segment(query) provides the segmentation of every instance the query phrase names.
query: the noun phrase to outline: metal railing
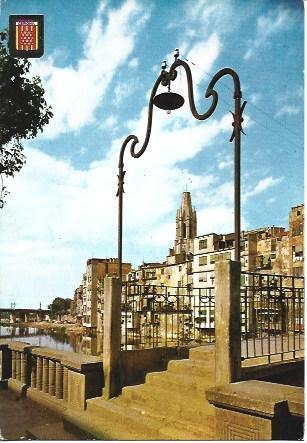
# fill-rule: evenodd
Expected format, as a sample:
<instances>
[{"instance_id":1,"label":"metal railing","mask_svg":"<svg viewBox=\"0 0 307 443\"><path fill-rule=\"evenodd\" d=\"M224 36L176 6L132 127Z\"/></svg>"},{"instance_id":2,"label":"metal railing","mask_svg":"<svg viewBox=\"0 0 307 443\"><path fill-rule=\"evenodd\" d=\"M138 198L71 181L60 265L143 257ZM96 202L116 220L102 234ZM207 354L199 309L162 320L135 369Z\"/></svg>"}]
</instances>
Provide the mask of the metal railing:
<instances>
[{"instance_id":1,"label":"metal railing","mask_svg":"<svg viewBox=\"0 0 307 443\"><path fill-rule=\"evenodd\" d=\"M267 356L269 362L274 360L277 355L282 360L290 358L296 358L302 355L304 348L304 277L276 275L245 272L241 272L241 323L242 345L242 358L247 359Z\"/></svg>"},{"instance_id":2,"label":"metal railing","mask_svg":"<svg viewBox=\"0 0 307 443\"><path fill-rule=\"evenodd\" d=\"M213 288L205 288L177 287L146 285L140 285L126 281L123 285L122 302L122 349L154 348L153 347L186 345L194 343L209 343L214 341L214 314L215 308Z\"/></svg>"}]
</instances>

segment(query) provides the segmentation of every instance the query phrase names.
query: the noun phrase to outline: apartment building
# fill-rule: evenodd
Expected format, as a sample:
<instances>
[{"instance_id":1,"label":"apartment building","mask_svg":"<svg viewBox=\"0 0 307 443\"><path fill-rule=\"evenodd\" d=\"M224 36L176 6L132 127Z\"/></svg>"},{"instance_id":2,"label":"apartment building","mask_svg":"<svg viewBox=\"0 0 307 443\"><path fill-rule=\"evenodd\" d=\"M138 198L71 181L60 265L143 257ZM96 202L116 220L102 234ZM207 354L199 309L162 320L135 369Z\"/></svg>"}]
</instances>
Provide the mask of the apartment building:
<instances>
[{"instance_id":1,"label":"apartment building","mask_svg":"<svg viewBox=\"0 0 307 443\"><path fill-rule=\"evenodd\" d=\"M212 233L197 236L197 214L192 205L190 193L185 191L182 196L182 202L176 214L176 236L173 247L163 263L144 263L129 274L129 280L138 284L166 287L165 294L174 294L174 287L180 293L193 294L190 321L195 320L194 328L198 328L198 337L214 328L214 306L211 302L215 284L215 262L222 260L234 259L235 233L222 234ZM247 231L242 231L240 244L241 268L244 271L278 275L303 275L303 241L304 205L291 208L289 219L289 231L283 227L269 226ZM247 285L252 277L247 275L240 277ZM147 320L152 318L152 312L147 312L144 316ZM159 320L161 324L165 323L160 313ZM189 318L185 318L185 320L189 325ZM173 311L168 314L173 318Z\"/></svg>"},{"instance_id":2,"label":"apartment building","mask_svg":"<svg viewBox=\"0 0 307 443\"><path fill-rule=\"evenodd\" d=\"M107 258L103 259L99 258L92 258L87 260L85 273L83 275L82 284L75 290L74 299L74 303L76 307L76 317L81 319L81 322L84 327L89 329L93 329L98 332L101 332L103 328L104 291L104 278L107 276L118 276L118 258ZM131 270L131 263L122 263L123 277L125 277Z\"/></svg>"},{"instance_id":3,"label":"apartment building","mask_svg":"<svg viewBox=\"0 0 307 443\"><path fill-rule=\"evenodd\" d=\"M176 236L173 247L163 263L144 263L129 275L129 279L140 283L157 285L174 286L184 286L191 285L195 288L209 288L214 286L214 266L217 261L230 259L234 261L235 233L223 234L211 233L197 236L197 218L196 211L192 206L190 192L183 192L181 205L176 214ZM270 226L247 231L242 231L240 249L242 270L269 274L294 275L303 275L303 248L304 204L291 208L289 219L289 230L287 231L284 227Z\"/></svg>"}]
</instances>

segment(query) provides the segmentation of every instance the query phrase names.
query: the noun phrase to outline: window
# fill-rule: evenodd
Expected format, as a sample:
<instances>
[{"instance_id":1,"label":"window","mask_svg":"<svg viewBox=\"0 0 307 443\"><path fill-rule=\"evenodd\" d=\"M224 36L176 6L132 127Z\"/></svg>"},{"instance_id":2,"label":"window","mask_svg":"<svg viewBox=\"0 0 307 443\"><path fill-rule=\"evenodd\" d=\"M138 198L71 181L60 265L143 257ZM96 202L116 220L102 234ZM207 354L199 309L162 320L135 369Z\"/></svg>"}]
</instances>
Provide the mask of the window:
<instances>
[{"instance_id":1,"label":"window","mask_svg":"<svg viewBox=\"0 0 307 443\"><path fill-rule=\"evenodd\" d=\"M298 277L303 276L303 267L294 267L293 270L293 275Z\"/></svg>"},{"instance_id":2,"label":"window","mask_svg":"<svg viewBox=\"0 0 307 443\"><path fill-rule=\"evenodd\" d=\"M202 266L207 265L207 256L201 256L203 257L199 257L199 266Z\"/></svg>"},{"instance_id":3,"label":"window","mask_svg":"<svg viewBox=\"0 0 307 443\"><path fill-rule=\"evenodd\" d=\"M201 272L203 273L199 273L199 282L207 282L207 272Z\"/></svg>"},{"instance_id":4,"label":"window","mask_svg":"<svg viewBox=\"0 0 307 443\"><path fill-rule=\"evenodd\" d=\"M301 215L301 211L299 210L297 210L297 216Z\"/></svg>"},{"instance_id":5,"label":"window","mask_svg":"<svg viewBox=\"0 0 307 443\"><path fill-rule=\"evenodd\" d=\"M187 224L183 223L183 238L186 238L186 225Z\"/></svg>"},{"instance_id":6,"label":"window","mask_svg":"<svg viewBox=\"0 0 307 443\"><path fill-rule=\"evenodd\" d=\"M182 269L182 266L179 266L179 271L183 270Z\"/></svg>"},{"instance_id":7,"label":"window","mask_svg":"<svg viewBox=\"0 0 307 443\"><path fill-rule=\"evenodd\" d=\"M225 249L225 241L221 241L220 239L219 244L219 249Z\"/></svg>"},{"instance_id":8,"label":"window","mask_svg":"<svg viewBox=\"0 0 307 443\"><path fill-rule=\"evenodd\" d=\"M210 257L210 263L212 264L218 261L228 260L231 259L231 254L230 252L226 252L224 253L212 255Z\"/></svg>"},{"instance_id":9,"label":"window","mask_svg":"<svg viewBox=\"0 0 307 443\"><path fill-rule=\"evenodd\" d=\"M272 252L276 252L276 240L275 239L271 241L271 250Z\"/></svg>"},{"instance_id":10,"label":"window","mask_svg":"<svg viewBox=\"0 0 307 443\"><path fill-rule=\"evenodd\" d=\"M300 224L299 225L294 227L292 231L292 235L295 236L301 235L303 232L303 226L304 225Z\"/></svg>"},{"instance_id":11,"label":"window","mask_svg":"<svg viewBox=\"0 0 307 443\"><path fill-rule=\"evenodd\" d=\"M297 245L292 247L293 251L293 258L302 257L303 257L303 244L299 245Z\"/></svg>"},{"instance_id":12,"label":"window","mask_svg":"<svg viewBox=\"0 0 307 443\"><path fill-rule=\"evenodd\" d=\"M206 249L207 247L207 239L203 239L205 240L200 240L199 243L199 249Z\"/></svg>"},{"instance_id":13,"label":"window","mask_svg":"<svg viewBox=\"0 0 307 443\"><path fill-rule=\"evenodd\" d=\"M162 268L161 271L161 275L164 275L164 268Z\"/></svg>"}]
</instances>

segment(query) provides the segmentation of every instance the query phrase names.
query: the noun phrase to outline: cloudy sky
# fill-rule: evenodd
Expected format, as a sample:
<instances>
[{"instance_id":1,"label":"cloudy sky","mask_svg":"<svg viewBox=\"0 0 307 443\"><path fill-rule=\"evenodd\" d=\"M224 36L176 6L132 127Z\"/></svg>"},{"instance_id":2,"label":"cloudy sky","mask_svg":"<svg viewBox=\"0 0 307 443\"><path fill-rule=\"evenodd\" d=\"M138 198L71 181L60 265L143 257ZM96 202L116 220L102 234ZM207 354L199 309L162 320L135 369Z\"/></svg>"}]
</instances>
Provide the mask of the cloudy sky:
<instances>
[{"instance_id":1,"label":"cloudy sky","mask_svg":"<svg viewBox=\"0 0 307 443\"><path fill-rule=\"evenodd\" d=\"M15 301L17 307L47 305L56 296L71 297L75 288L80 284L86 260L91 257L115 257L117 253L117 209L116 188L118 153L126 135L133 134L144 140L148 97L160 70L161 61L165 59L171 64L173 49L179 47L182 59L190 61L199 112L204 112L210 105L203 95L212 74L226 65L235 69L240 76L243 98L247 101L242 142L242 224L244 229L273 225L288 226L289 208L303 202L303 2L299 0L151 0L101 0L1 0L0 29L6 28L10 14L27 13L45 14L45 55L40 59L32 61L32 73L41 75L49 102L54 110L54 119L37 139L25 142L27 162L21 173L8 183L10 194L1 215L0 238L1 246L0 271L1 307ZM195 121L187 105L170 114L155 108L151 141L144 155L138 159L131 158L128 150L125 158L124 259L136 266L143 261L163 261L175 237L175 215L183 191L189 190L198 215L198 234L233 232L233 147L230 142L233 87L231 78L218 82L219 104L213 116L205 122ZM186 95L185 71L180 70L172 88L176 92Z\"/></svg>"}]
</instances>

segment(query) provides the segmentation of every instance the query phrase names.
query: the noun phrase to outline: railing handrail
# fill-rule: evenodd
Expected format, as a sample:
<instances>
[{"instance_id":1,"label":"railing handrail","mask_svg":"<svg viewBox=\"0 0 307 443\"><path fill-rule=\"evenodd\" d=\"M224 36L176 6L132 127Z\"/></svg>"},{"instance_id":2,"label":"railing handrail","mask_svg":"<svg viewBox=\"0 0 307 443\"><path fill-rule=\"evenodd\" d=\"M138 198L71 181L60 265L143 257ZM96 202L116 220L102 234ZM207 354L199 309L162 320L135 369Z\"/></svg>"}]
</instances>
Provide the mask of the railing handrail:
<instances>
[{"instance_id":1,"label":"railing handrail","mask_svg":"<svg viewBox=\"0 0 307 443\"><path fill-rule=\"evenodd\" d=\"M287 275L279 274L272 274L259 272L249 271L243 271L242 269L241 274L250 275L254 275L266 277L278 277L296 279L300 279L304 280L304 276ZM244 285L245 284L241 285L244 286Z\"/></svg>"},{"instance_id":2,"label":"railing handrail","mask_svg":"<svg viewBox=\"0 0 307 443\"><path fill-rule=\"evenodd\" d=\"M209 289L214 290L215 288L214 286L206 287L196 287L187 285L181 286L170 286L165 284L159 285L150 284L133 282L127 281L129 282L122 282L122 286L131 285L136 286L140 286L140 287L144 286L148 286L158 288L165 288L174 289L179 290L177 289L199 290Z\"/></svg>"}]
</instances>

